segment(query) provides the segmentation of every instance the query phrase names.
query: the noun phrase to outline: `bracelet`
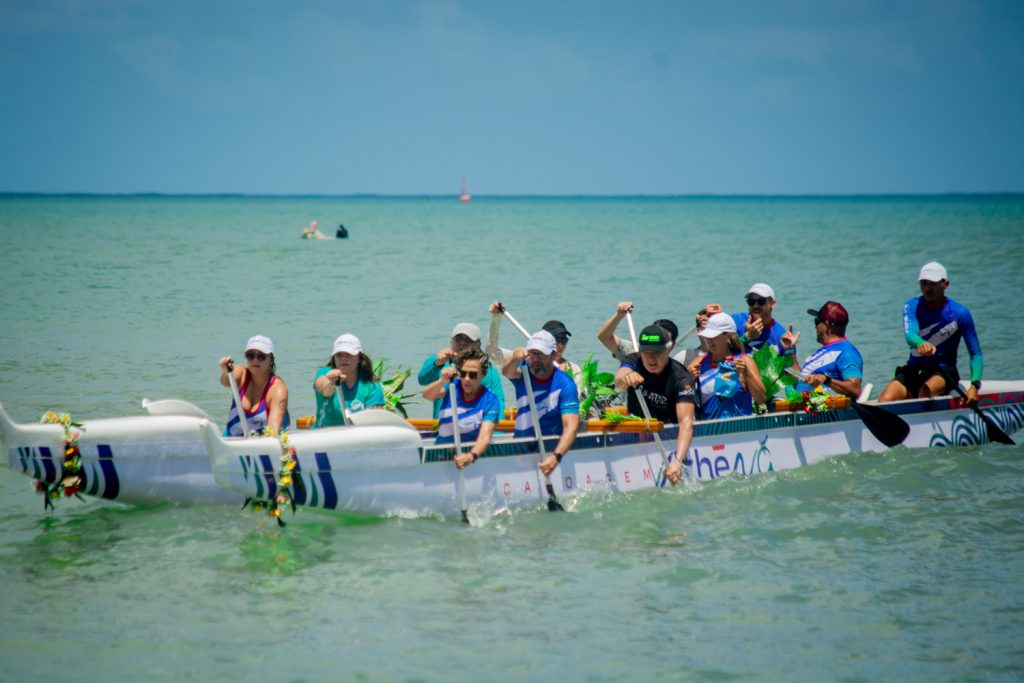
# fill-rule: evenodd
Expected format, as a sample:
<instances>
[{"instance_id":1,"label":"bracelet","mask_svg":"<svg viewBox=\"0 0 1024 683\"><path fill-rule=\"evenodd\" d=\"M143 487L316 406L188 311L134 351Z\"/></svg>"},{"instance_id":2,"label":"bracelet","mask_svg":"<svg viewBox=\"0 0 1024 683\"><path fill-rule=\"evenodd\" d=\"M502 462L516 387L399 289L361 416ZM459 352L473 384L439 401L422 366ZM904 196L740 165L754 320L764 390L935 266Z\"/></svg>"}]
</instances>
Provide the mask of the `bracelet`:
<instances>
[{"instance_id":1,"label":"bracelet","mask_svg":"<svg viewBox=\"0 0 1024 683\"><path fill-rule=\"evenodd\" d=\"M746 345L749 340L749 339L745 333L739 337L739 339L740 343Z\"/></svg>"},{"instance_id":2,"label":"bracelet","mask_svg":"<svg viewBox=\"0 0 1024 683\"><path fill-rule=\"evenodd\" d=\"M472 451L468 452L472 457L472 462L476 462L479 456L480 455Z\"/></svg>"},{"instance_id":3,"label":"bracelet","mask_svg":"<svg viewBox=\"0 0 1024 683\"><path fill-rule=\"evenodd\" d=\"M781 355L786 356L792 356L796 354L796 352L795 348L787 348L789 349L784 349Z\"/></svg>"}]
</instances>

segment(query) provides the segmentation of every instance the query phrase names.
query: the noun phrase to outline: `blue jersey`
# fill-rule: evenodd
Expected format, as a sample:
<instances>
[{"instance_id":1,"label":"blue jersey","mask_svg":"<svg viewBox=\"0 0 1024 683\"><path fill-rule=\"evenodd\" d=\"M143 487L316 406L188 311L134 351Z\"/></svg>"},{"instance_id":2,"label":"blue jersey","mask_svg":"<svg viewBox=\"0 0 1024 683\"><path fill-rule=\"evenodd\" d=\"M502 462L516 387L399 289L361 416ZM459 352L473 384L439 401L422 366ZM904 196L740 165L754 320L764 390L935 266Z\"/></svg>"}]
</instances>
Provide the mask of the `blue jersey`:
<instances>
[{"instance_id":1,"label":"blue jersey","mask_svg":"<svg viewBox=\"0 0 1024 683\"><path fill-rule=\"evenodd\" d=\"M474 442L478 439L482 422L487 421L495 423L500 419L500 413L498 401L492 392L482 387L480 393L473 401L467 402L463 396L461 379L457 377L454 380L456 389L458 408L458 423L460 431L460 439L462 443L469 443ZM454 433L452 419L450 385L445 385L446 392L441 405L438 430L438 436L435 443L441 444L454 442Z\"/></svg>"},{"instance_id":2,"label":"blue jersey","mask_svg":"<svg viewBox=\"0 0 1024 683\"><path fill-rule=\"evenodd\" d=\"M941 309L928 308L922 295L908 300L903 307L904 336L911 349L908 364L918 366L956 367L958 346L961 338L965 341L970 355L972 380L980 380L983 366L982 351L972 317L968 309L948 297ZM915 348L924 341L936 346L936 353L932 356L921 356Z\"/></svg>"},{"instance_id":3,"label":"blue jersey","mask_svg":"<svg viewBox=\"0 0 1024 683\"><path fill-rule=\"evenodd\" d=\"M542 435L560 435L562 431L562 414L579 414L580 409L576 385L568 374L559 369L555 368L552 376L546 381L539 380L531 374L531 380L541 428ZM523 377L512 380L516 396L517 411L514 436L519 437L535 437L533 418L530 411L529 399Z\"/></svg>"},{"instance_id":4,"label":"blue jersey","mask_svg":"<svg viewBox=\"0 0 1024 683\"><path fill-rule=\"evenodd\" d=\"M780 340L787 330L777 321L773 320L771 327L763 330L761 335L755 339L748 339L745 345L745 351L748 353L753 353L760 349L764 344L769 343L773 345L779 355L784 355L785 350ZM738 334L743 335L746 330L747 322L749 318L749 313L744 312L731 314L736 325Z\"/></svg>"},{"instance_id":5,"label":"blue jersey","mask_svg":"<svg viewBox=\"0 0 1024 683\"><path fill-rule=\"evenodd\" d=\"M504 389L502 385L500 371L493 365L489 365L488 369L481 382L482 386L494 394L499 404L499 415L504 417L505 405ZM442 369L452 364L448 360L441 368L435 365L437 357L435 354L428 357L424 362L418 374L418 381L421 386L425 386L440 379ZM436 399L433 403L433 418L438 419L443 399Z\"/></svg>"},{"instance_id":6,"label":"blue jersey","mask_svg":"<svg viewBox=\"0 0 1024 683\"><path fill-rule=\"evenodd\" d=\"M749 415L753 415L753 402L751 394L742 388L738 373L730 359L724 360L715 366L711 365L710 355L705 355L700 365L701 419L707 420Z\"/></svg>"},{"instance_id":7,"label":"blue jersey","mask_svg":"<svg viewBox=\"0 0 1024 683\"><path fill-rule=\"evenodd\" d=\"M842 338L822 346L803 363L802 372L806 374L821 374L836 380L844 380L854 378L863 378L863 361L860 353L848 339Z\"/></svg>"}]
</instances>

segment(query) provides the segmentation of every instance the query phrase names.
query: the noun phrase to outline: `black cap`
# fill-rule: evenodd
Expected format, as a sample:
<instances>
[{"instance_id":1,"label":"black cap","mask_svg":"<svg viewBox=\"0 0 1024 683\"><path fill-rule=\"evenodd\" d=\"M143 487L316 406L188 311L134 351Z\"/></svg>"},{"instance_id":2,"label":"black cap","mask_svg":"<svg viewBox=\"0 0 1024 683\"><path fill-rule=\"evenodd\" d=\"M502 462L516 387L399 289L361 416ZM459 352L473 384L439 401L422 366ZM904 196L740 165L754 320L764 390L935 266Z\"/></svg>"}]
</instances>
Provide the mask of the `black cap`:
<instances>
[{"instance_id":1,"label":"black cap","mask_svg":"<svg viewBox=\"0 0 1024 683\"><path fill-rule=\"evenodd\" d=\"M550 333L555 339L561 343L567 343L568 339L571 335L562 322L557 320L550 320L544 324L542 328Z\"/></svg>"},{"instance_id":2,"label":"black cap","mask_svg":"<svg viewBox=\"0 0 1024 683\"><path fill-rule=\"evenodd\" d=\"M669 345L671 337L669 333L663 328L657 325L651 325L646 327L641 331L639 339L639 351L663 351L667 349Z\"/></svg>"}]
</instances>

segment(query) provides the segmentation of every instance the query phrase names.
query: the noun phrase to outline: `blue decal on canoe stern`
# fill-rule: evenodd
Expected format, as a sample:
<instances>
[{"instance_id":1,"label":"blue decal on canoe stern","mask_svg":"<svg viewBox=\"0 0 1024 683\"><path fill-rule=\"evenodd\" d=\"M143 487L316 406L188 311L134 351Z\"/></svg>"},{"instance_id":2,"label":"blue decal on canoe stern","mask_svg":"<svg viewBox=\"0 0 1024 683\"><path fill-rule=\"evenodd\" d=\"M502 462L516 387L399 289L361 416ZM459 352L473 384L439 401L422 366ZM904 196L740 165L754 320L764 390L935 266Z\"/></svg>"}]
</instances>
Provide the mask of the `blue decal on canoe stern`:
<instances>
[{"instance_id":1,"label":"blue decal on canoe stern","mask_svg":"<svg viewBox=\"0 0 1024 683\"><path fill-rule=\"evenodd\" d=\"M338 500L337 491L331 475L330 463L327 455L324 451L314 454L318 470L318 475L323 486L323 509L336 509Z\"/></svg>"},{"instance_id":2,"label":"blue decal on canoe stern","mask_svg":"<svg viewBox=\"0 0 1024 683\"><path fill-rule=\"evenodd\" d=\"M109 445L99 444L97 446L99 458L99 465L104 478L104 487L101 497L113 500L119 495L120 489L119 478L113 460L113 455L112 450Z\"/></svg>"}]
</instances>

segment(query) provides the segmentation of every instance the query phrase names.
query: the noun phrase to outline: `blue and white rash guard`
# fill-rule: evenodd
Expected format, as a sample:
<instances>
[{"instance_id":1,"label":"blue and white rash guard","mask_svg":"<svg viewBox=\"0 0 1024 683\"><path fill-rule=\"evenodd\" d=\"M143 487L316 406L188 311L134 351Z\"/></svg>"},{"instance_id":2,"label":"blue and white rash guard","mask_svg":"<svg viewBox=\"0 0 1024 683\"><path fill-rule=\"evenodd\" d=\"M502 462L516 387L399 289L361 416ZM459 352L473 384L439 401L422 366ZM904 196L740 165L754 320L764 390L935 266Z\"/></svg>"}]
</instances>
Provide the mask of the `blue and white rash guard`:
<instances>
[{"instance_id":1,"label":"blue and white rash guard","mask_svg":"<svg viewBox=\"0 0 1024 683\"><path fill-rule=\"evenodd\" d=\"M576 385L568 374L556 367L551 377L546 381L539 380L531 374L531 379L542 435L560 435L562 431L562 414L578 414L580 409ZM514 436L519 437L534 437L533 417L530 412L529 400L523 375L512 381L516 396L517 411ZM529 371L524 368L523 372Z\"/></svg>"},{"instance_id":2,"label":"blue and white rash guard","mask_svg":"<svg viewBox=\"0 0 1024 683\"><path fill-rule=\"evenodd\" d=\"M952 299L947 298L941 309L928 309L923 296L910 298L903 306L904 337L911 348L908 364L913 366L946 367L956 367L958 346L961 338L965 341L970 355L971 380L981 381L983 366L983 358L980 344L972 317L968 309ZM934 356L921 356L917 351L917 346L927 341L937 347Z\"/></svg>"},{"instance_id":3,"label":"blue and white rash guard","mask_svg":"<svg viewBox=\"0 0 1024 683\"><path fill-rule=\"evenodd\" d=\"M801 371L806 374L821 374L836 380L845 380L855 378L863 378L863 362L861 354L849 340L844 337L824 345L811 355L804 363Z\"/></svg>"},{"instance_id":4,"label":"blue and white rash guard","mask_svg":"<svg viewBox=\"0 0 1024 683\"><path fill-rule=\"evenodd\" d=\"M500 418L500 408L496 395L482 386L480 392L474 400L467 402L463 394L461 380L457 376L454 380L456 389L458 408L458 423L460 431L460 442L465 443L475 442L479 438L480 427L484 421L498 422ZM440 408L437 444L454 443L454 434L449 384L445 384L445 397Z\"/></svg>"}]
</instances>

